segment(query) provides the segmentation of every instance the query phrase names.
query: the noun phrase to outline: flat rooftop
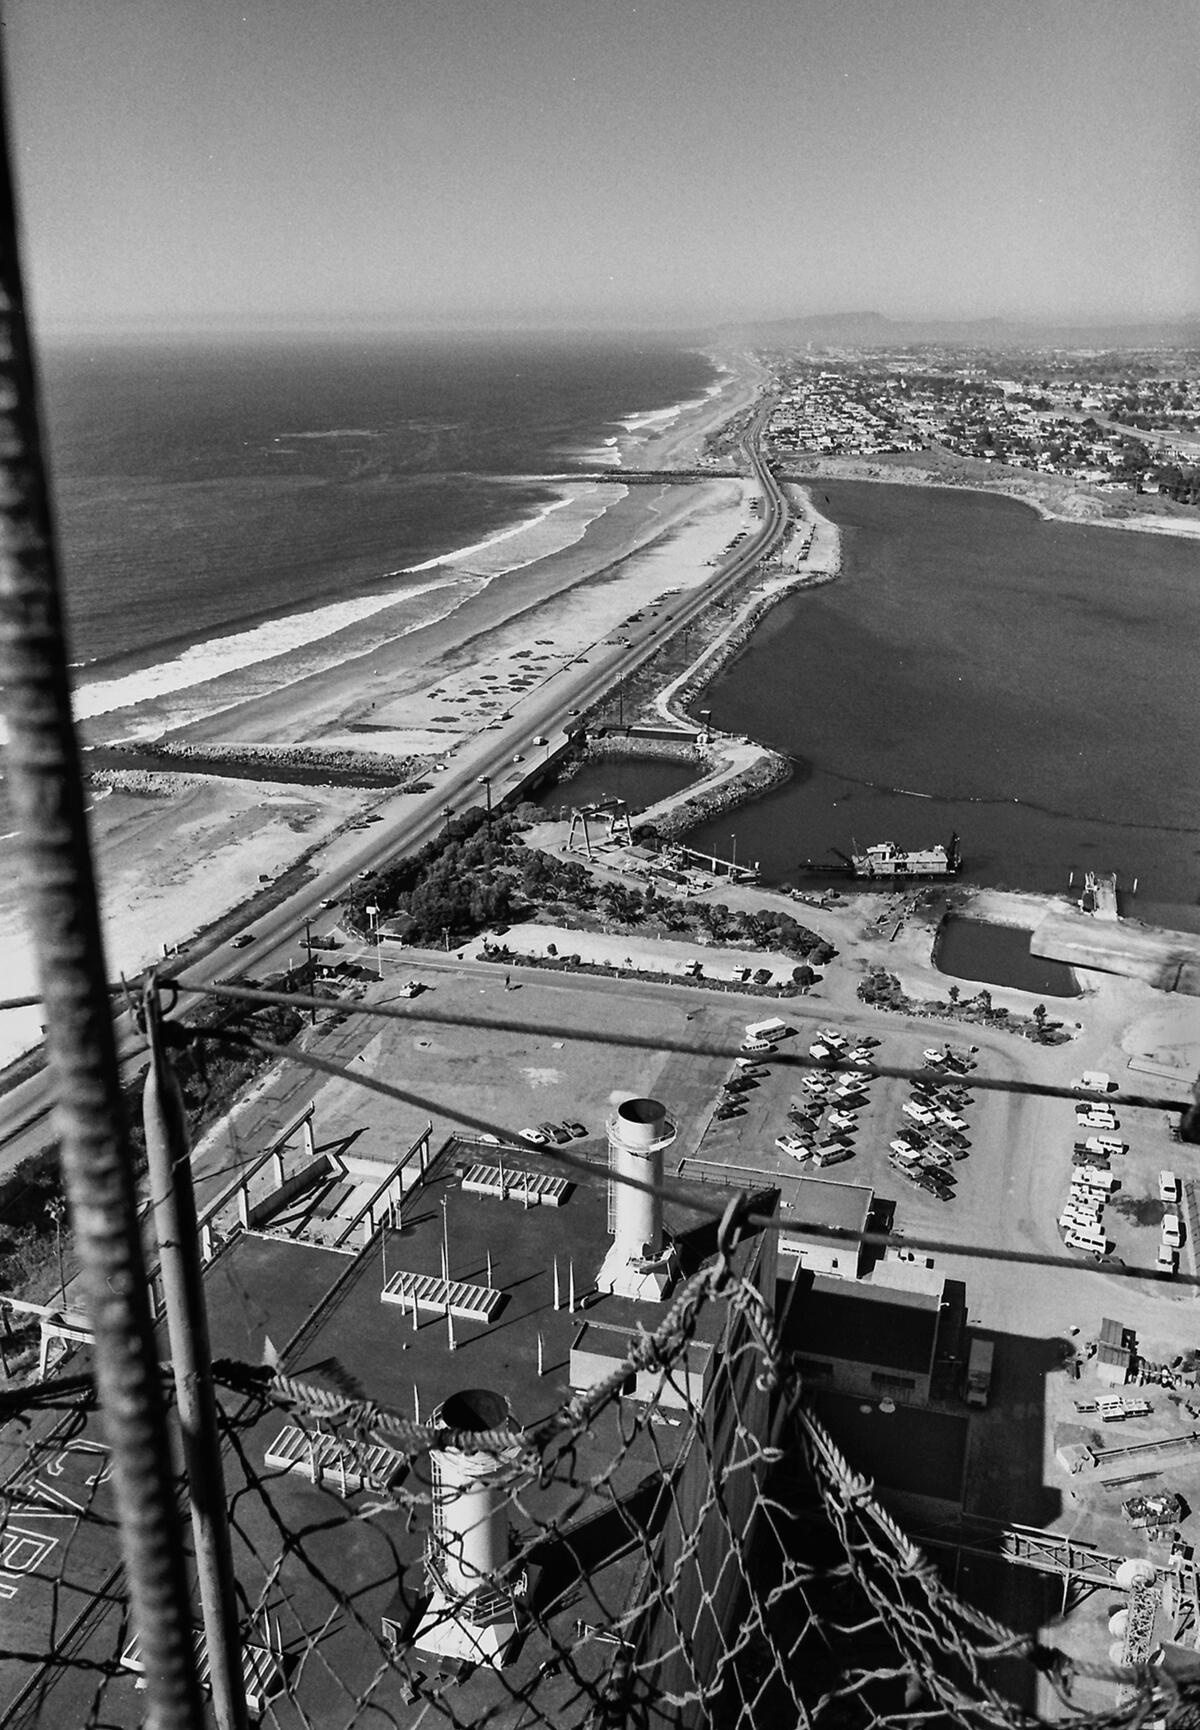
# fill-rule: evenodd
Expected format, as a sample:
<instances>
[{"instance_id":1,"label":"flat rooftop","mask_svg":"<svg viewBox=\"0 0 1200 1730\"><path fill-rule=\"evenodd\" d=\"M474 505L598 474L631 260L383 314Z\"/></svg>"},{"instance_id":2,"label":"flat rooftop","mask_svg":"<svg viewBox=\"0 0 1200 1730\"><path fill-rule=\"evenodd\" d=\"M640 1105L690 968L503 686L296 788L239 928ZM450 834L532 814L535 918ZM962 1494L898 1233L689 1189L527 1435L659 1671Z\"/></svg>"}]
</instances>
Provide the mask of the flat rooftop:
<instances>
[{"instance_id":1,"label":"flat rooftop","mask_svg":"<svg viewBox=\"0 0 1200 1730\"><path fill-rule=\"evenodd\" d=\"M804 1226L792 1222L788 1215L802 1217L806 1224L818 1227L862 1232L866 1230L874 1199L874 1191L870 1186L804 1176L789 1181L780 1180L781 1214L788 1228L787 1235L799 1240L807 1238Z\"/></svg>"},{"instance_id":2,"label":"flat rooftop","mask_svg":"<svg viewBox=\"0 0 1200 1730\"><path fill-rule=\"evenodd\" d=\"M872 1364L902 1372L926 1375L931 1368L940 1314L939 1296L921 1292L883 1288L816 1275L809 1290L798 1289L792 1313L792 1334L798 1354Z\"/></svg>"},{"instance_id":3,"label":"flat rooftop","mask_svg":"<svg viewBox=\"0 0 1200 1730\"><path fill-rule=\"evenodd\" d=\"M561 1163L530 1151L504 1155L507 1198L462 1183L496 1163L496 1149L452 1139L405 1198L397 1220L355 1255L278 1235L238 1233L205 1270L213 1359L277 1363L280 1371L343 1402L365 1400L427 1422L449 1394L485 1387L507 1398L516 1427L559 1413L571 1398L571 1351L583 1341L593 1364L619 1363L642 1330L654 1328L670 1306L597 1294L593 1283L609 1243L606 1161L553 1194L558 1206L528 1199L565 1178ZM428 1695L413 1697L405 1666L435 1678L438 1664L405 1644L426 1591L424 1547L431 1522L429 1460L364 1445L338 1454L349 1431L227 1392L222 1398L230 1429L224 1468L243 1611L276 1629L290 1683L272 1707L279 1724L354 1725L369 1703L393 1723L415 1725L428 1709ZM535 1683L539 1711L566 1724L581 1719L589 1703L578 1679L600 1683L614 1660L612 1641L580 1638L579 1624L611 1628L632 1604L657 1492L692 1432L685 1399L724 1336L726 1305L701 1307L691 1340L669 1381L681 1398L615 1400L545 1450L543 1477L513 1484L507 1520L532 1582L535 1626L501 1676L480 1668L451 1683L447 1706L464 1721L516 1722ZM19 1645L46 1652L52 1617L63 1632L63 1604L78 1614L77 1655L109 1664L127 1640L123 1603L110 1578L116 1565L111 1503L102 1483L88 1489L88 1509L27 1589ZM96 1687L95 1671L72 1666L46 1672L0 1665L0 1713L32 1682L31 1704L14 1723L85 1722ZM666 1206L684 1277L715 1254L715 1225ZM128 1673L103 1683L105 1722L140 1724L145 1698ZM71 1441L72 1473L97 1476L95 1415ZM577 1676L544 1673L557 1648L570 1650ZM707 1184L697 1193L708 1214L720 1213L722 1192ZM384 1618L398 1637L402 1662L388 1667ZM414 1325L412 1302L383 1301L383 1292L421 1294ZM744 1268L757 1252L752 1237L734 1252ZM63 1601L61 1581L69 1573L82 1589ZM368 1459L378 1476L354 1477L355 1462ZM314 1450L325 1447L325 1467L314 1472ZM439 1293L459 1311L448 1324Z\"/></svg>"}]
</instances>

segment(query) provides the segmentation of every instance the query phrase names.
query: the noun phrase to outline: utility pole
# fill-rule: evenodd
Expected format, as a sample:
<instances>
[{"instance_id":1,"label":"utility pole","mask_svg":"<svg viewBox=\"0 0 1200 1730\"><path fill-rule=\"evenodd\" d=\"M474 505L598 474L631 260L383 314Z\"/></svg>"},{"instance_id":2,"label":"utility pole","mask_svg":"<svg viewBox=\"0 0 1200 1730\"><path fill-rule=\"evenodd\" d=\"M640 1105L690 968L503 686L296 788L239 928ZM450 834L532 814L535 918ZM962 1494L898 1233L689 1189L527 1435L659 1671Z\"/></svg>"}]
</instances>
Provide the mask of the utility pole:
<instances>
[{"instance_id":1,"label":"utility pole","mask_svg":"<svg viewBox=\"0 0 1200 1730\"><path fill-rule=\"evenodd\" d=\"M187 1479L197 1577L199 1586L215 1719L220 1730L248 1730L235 1580L230 1544L207 1319L186 1116L181 1090L166 1056L157 983L151 975L143 995L143 1014L152 1057L142 1097L150 1196L159 1251L159 1267Z\"/></svg>"},{"instance_id":2,"label":"utility pole","mask_svg":"<svg viewBox=\"0 0 1200 1730\"><path fill-rule=\"evenodd\" d=\"M312 997L315 992L315 982L312 956L311 925L310 919L306 917L305 922L305 942L307 961L307 984L308 994ZM315 1005L310 1005L310 1025L315 1027L317 1023L317 1014Z\"/></svg>"},{"instance_id":3,"label":"utility pole","mask_svg":"<svg viewBox=\"0 0 1200 1730\"><path fill-rule=\"evenodd\" d=\"M485 787L486 809L486 823L490 837L492 822L491 775L483 775L479 777L479 782Z\"/></svg>"}]
</instances>

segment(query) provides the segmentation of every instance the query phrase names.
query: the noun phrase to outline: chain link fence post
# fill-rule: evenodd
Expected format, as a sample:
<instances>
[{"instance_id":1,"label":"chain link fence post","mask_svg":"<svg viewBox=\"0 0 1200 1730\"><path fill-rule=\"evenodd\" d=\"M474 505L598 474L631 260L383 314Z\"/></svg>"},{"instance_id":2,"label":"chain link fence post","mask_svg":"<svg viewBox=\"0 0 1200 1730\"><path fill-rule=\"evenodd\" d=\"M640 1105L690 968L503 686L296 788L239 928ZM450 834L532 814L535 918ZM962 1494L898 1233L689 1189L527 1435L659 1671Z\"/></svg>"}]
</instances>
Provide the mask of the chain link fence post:
<instances>
[{"instance_id":1,"label":"chain link fence post","mask_svg":"<svg viewBox=\"0 0 1200 1730\"><path fill-rule=\"evenodd\" d=\"M71 706L51 515L36 405L35 373L25 317L5 101L4 68L0 64L0 678L9 730L7 761L20 842L23 889L45 1011L47 1072L87 1310L94 1333L94 1369L107 1443L132 1615L145 1667L149 1723L157 1730L197 1730L203 1724L181 1529L136 1210L136 1200Z\"/></svg>"}]
</instances>

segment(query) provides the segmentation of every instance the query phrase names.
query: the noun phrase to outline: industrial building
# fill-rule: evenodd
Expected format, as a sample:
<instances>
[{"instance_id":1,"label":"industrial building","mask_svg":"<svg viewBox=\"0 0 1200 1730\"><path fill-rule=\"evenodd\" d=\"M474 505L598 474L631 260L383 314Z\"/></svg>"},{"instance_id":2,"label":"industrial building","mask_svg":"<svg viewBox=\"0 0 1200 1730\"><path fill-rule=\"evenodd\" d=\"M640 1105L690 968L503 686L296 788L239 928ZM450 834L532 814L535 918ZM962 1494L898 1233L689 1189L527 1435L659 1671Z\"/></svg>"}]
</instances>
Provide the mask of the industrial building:
<instances>
[{"instance_id":1,"label":"industrial building","mask_svg":"<svg viewBox=\"0 0 1200 1730\"><path fill-rule=\"evenodd\" d=\"M703 1185L695 1212L653 1196L675 1129L661 1103L634 1099L615 1107L608 1125L609 1163L567 1172L553 1154L454 1138L431 1158L424 1139L391 1168L355 1170L306 1139L255 1161L207 1210L205 1290L215 1359L268 1365L328 1399L327 1420L226 1390L222 1400L232 1427L224 1463L250 1695L283 1722L352 1723L368 1700L398 1723L417 1722L432 1689L445 1689L460 1721L515 1722L531 1695L546 1718L583 1723L596 1699L633 1683L649 1723L690 1724L722 1679L716 1671L747 1587L743 1563L727 1532L751 1533L773 1398L743 1305L696 1302L670 1355L621 1376L632 1346L660 1327L691 1276L717 1265L721 1190ZM140 1659L111 1580L117 1559L93 1419L32 1460L31 1506L52 1474L77 1510L22 1583L19 1646L48 1652L67 1574L80 1594L79 1650L117 1672L104 1686L105 1722L141 1722ZM88 1667L9 1662L0 1666L0 1705L14 1723L85 1722L97 1683ZM759 1293L769 1319L777 1282L774 1233L752 1231L727 1246L726 1269ZM454 1432L458 1445L390 1446L345 1420L366 1405ZM769 1190L754 1197L760 1215L776 1202Z\"/></svg>"}]
</instances>

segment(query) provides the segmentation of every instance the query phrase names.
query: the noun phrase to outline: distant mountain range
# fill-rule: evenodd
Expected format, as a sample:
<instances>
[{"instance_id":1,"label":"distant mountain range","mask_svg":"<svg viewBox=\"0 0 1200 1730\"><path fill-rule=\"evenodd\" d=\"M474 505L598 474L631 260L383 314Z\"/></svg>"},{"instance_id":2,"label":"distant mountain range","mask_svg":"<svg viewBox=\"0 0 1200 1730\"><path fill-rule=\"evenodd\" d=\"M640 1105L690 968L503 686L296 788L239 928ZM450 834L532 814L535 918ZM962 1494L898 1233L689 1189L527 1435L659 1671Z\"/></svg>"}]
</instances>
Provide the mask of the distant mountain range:
<instances>
[{"instance_id":1,"label":"distant mountain range","mask_svg":"<svg viewBox=\"0 0 1200 1730\"><path fill-rule=\"evenodd\" d=\"M1130 324L1057 324L987 319L956 321L896 321L872 310L730 325L723 328L722 336L763 346L798 346L899 347L917 345L994 348L1131 349L1153 347L1200 347L1200 318Z\"/></svg>"}]
</instances>

